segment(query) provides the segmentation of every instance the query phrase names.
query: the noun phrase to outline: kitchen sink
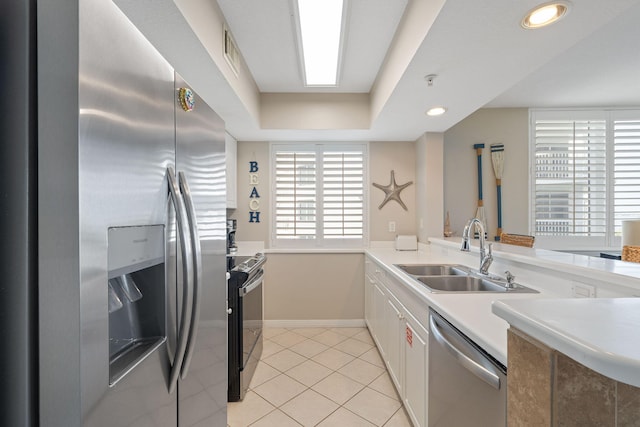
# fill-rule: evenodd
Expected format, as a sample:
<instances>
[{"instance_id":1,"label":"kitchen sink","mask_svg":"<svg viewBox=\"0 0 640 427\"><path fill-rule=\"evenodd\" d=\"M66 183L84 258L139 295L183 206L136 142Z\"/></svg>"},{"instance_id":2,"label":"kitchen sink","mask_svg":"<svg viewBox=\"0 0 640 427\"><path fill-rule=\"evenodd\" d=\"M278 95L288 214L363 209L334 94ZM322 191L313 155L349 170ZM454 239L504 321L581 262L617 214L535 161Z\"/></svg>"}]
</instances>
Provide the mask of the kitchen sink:
<instances>
[{"instance_id":1,"label":"kitchen sink","mask_svg":"<svg viewBox=\"0 0 640 427\"><path fill-rule=\"evenodd\" d=\"M456 264L395 264L393 265L406 273L426 287L429 291L437 293L480 293L484 292L495 293L537 293L537 291L515 283L512 287L507 287L507 280L499 276L491 274L487 275L482 275L478 272L465 266Z\"/></svg>"},{"instance_id":2,"label":"kitchen sink","mask_svg":"<svg viewBox=\"0 0 640 427\"><path fill-rule=\"evenodd\" d=\"M474 276L423 276L415 278L433 292L465 292L469 293L482 292L489 292L498 293L502 292L509 293L538 293L534 290L520 285L516 285L512 288L508 288L499 282Z\"/></svg>"},{"instance_id":3,"label":"kitchen sink","mask_svg":"<svg viewBox=\"0 0 640 427\"><path fill-rule=\"evenodd\" d=\"M414 265L402 264L395 264L395 266L412 276L455 276L462 275L464 276L469 274L469 269L461 265L447 264L418 264Z\"/></svg>"}]
</instances>

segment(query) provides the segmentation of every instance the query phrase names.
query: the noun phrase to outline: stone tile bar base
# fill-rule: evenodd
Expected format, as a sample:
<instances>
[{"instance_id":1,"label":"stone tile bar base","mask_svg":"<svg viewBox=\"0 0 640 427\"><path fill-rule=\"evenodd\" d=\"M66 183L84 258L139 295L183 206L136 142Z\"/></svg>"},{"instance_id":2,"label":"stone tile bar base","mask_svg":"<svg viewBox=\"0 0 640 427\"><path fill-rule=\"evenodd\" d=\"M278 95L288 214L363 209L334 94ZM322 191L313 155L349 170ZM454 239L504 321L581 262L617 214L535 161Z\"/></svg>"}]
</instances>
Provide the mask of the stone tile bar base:
<instances>
[{"instance_id":1,"label":"stone tile bar base","mask_svg":"<svg viewBox=\"0 0 640 427\"><path fill-rule=\"evenodd\" d=\"M509 427L547 426L551 427L568 426L584 426L617 427L640 426L640 389L608 378L582 365L574 360L534 339L515 328L511 327L508 332L508 345L507 418Z\"/></svg>"}]
</instances>

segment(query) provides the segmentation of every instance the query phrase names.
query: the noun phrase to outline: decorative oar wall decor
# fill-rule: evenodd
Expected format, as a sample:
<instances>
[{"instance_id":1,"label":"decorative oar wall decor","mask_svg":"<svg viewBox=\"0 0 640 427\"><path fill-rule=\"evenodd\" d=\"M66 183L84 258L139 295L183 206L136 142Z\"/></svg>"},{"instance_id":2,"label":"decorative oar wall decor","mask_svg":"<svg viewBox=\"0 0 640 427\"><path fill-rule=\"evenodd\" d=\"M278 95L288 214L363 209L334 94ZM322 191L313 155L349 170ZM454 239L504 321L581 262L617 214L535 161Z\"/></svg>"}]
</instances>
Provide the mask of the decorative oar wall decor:
<instances>
[{"instance_id":1,"label":"decorative oar wall decor","mask_svg":"<svg viewBox=\"0 0 640 427\"><path fill-rule=\"evenodd\" d=\"M496 241L500 241L500 237L502 233L502 216L501 207L502 203L501 188L501 184L504 167L504 144L493 144L490 146L491 152L491 156L494 173L496 179L497 195L497 232L495 238Z\"/></svg>"},{"instance_id":2,"label":"decorative oar wall decor","mask_svg":"<svg viewBox=\"0 0 640 427\"><path fill-rule=\"evenodd\" d=\"M478 144L474 144L473 147L476 151L477 159L478 185L478 198L476 214L475 216L481 221L485 231L484 236L486 240L487 234L487 225L485 213L483 204L482 181L482 151L485 146L482 142ZM479 230L477 226L475 229L474 236L475 238L479 238Z\"/></svg>"}]
</instances>

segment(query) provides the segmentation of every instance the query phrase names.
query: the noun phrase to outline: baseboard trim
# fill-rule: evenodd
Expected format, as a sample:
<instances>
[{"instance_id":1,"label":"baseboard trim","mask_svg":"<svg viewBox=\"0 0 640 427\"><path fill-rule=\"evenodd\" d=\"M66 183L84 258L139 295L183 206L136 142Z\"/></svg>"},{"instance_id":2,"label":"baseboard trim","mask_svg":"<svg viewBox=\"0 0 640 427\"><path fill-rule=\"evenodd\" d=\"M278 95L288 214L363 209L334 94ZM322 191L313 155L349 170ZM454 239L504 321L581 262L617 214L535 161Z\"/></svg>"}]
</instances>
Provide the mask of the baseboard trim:
<instances>
[{"instance_id":1,"label":"baseboard trim","mask_svg":"<svg viewBox=\"0 0 640 427\"><path fill-rule=\"evenodd\" d=\"M297 328L332 327L338 328L341 327L365 327L366 325L364 319L312 319L310 320L264 320L264 326L268 328Z\"/></svg>"}]
</instances>

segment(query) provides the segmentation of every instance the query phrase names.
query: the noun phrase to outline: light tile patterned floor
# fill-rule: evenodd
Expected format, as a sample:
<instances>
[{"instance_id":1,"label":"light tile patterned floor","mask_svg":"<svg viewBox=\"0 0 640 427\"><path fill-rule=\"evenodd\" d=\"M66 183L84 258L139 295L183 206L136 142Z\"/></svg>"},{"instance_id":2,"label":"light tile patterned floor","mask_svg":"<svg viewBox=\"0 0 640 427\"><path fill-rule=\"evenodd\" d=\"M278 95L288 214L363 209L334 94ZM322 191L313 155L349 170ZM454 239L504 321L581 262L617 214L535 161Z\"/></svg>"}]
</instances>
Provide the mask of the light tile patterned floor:
<instances>
[{"instance_id":1,"label":"light tile patterned floor","mask_svg":"<svg viewBox=\"0 0 640 427\"><path fill-rule=\"evenodd\" d=\"M262 358L251 382L250 389L242 402L228 403L228 422L230 427L297 427L301 426L338 427L412 427L378 352L366 328L266 328L264 332L264 348Z\"/></svg>"}]
</instances>

